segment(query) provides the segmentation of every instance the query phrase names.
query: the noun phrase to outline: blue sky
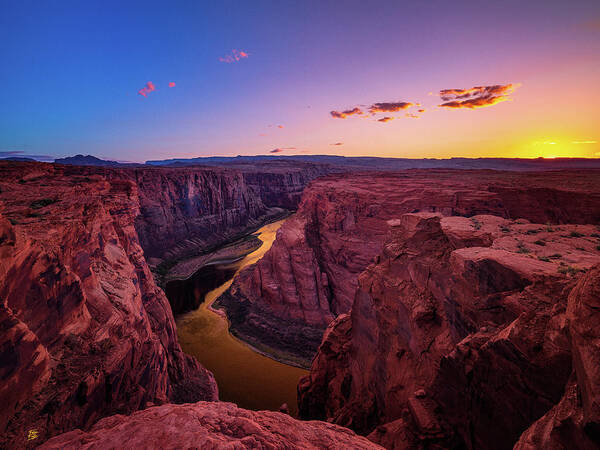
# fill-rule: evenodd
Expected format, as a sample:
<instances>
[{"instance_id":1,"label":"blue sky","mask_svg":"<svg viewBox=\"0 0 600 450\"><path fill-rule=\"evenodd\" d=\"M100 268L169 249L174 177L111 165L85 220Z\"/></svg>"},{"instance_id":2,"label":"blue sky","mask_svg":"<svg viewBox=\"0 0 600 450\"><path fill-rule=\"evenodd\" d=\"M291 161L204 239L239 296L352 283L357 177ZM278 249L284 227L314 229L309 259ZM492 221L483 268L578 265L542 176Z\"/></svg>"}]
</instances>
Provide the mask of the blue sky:
<instances>
[{"instance_id":1,"label":"blue sky","mask_svg":"<svg viewBox=\"0 0 600 450\"><path fill-rule=\"evenodd\" d=\"M0 22L0 151L60 157L80 153L127 161L207 155L265 154L276 148L288 153L325 153L411 157L488 156L566 156L594 156L599 149L597 131L600 99L596 88L600 45L600 5L592 1L560 2L427 2L275 1L169 2L3 1ZM476 110L451 110L439 107L440 89L507 84L521 85L507 101ZM330 112L373 102L419 102L426 111L417 114L418 106L396 112L389 123L378 122L379 116L342 120L331 117ZM220 62L235 49L250 55L232 63ZM149 81L157 88L144 97L137 93ZM553 149L543 143L556 142Z\"/></svg>"}]
</instances>

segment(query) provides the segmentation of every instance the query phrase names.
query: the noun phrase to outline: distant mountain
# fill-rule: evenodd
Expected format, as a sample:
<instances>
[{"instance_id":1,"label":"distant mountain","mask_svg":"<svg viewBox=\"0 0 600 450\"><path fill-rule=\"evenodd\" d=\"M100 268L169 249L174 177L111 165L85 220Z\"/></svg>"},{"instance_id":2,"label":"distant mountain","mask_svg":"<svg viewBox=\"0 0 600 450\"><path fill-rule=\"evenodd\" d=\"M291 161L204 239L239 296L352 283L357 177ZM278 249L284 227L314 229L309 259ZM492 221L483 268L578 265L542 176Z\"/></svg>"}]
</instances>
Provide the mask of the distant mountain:
<instances>
[{"instance_id":1,"label":"distant mountain","mask_svg":"<svg viewBox=\"0 0 600 450\"><path fill-rule=\"evenodd\" d=\"M239 155L235 157L201 157L185 159L149 160L145 164L159 166L179 166L196 165L219 166L227 165L232 166L267 163L277 161L325 164L349 170L388 170L421 169L484 169L522 171L573 169L600 169L600 159L572 158L566 158L546 159L542 158L532 159L506 158L465 158L431 159L386 158L372 157L349 157L333 155L304 155L282 156L269 155L243 156Z\"/></svg>"},{"instance_id":2,"label":"distant mountain","mask_svg":"<svg viewBox=\"0 0 600 450\"><path fill-rule=\"evenodd\" d=\"M2 160L7 161L26 162L36 162L36 160L32 158L24 157L13 156L13 157L0 158Z\"/></svg>"},{"instance_id":3,"label":"distant mountain","mask_svg":"<svg viewBox=\"0 0 600 450\"><path fill-rule=\"evenodd\" d=\"M106 166L110 167L123 166L137 166L140 164L132 163L123 163L116 161L104 160L91 155L83 155L79 154L71 157L59 158L54 161L55 163L68 165L91 166Z\"/></svg>"}]
</instances>

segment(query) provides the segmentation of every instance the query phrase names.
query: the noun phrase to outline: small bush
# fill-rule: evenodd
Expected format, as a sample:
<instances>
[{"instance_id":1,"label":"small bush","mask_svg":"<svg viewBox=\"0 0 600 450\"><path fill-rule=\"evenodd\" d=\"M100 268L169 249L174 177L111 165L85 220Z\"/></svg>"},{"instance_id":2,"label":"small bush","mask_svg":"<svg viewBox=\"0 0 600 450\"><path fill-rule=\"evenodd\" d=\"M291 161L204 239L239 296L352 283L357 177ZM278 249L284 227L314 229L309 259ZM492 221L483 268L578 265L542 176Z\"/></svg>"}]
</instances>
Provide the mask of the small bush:
<instances>
[{"instance_id":1,"label":"small bush","mask_svg":"<svg viewBox=\"0 0 600 450\"><path fill-rule=\"evenodd\" d=\"M543 241L541 240L537 240L533 243L540 246L544 246L547 244Z\"/></svg>"},{"instance_id":2,"label":"small bush","mask_svg":"<svg viewBox=\"0 0 600 450\"><path fill-rule=\"evenodd\" d=\"M56 202L56 200L48 198L38 200L34 201L30 204L30 208L35 209L40 209Z\"/></svg>"},{"instance_id":3,"label":"small bush","mask_svg":"<svg viewBox=\"0 0 600 450\"><path fill-rule=\"evenodd\" d=\"M511 231L509 227L503 226L500 228L502 232L507 233Z\"/></svg>"},{"instance_id":4,"label":"small bush","mask_svg":"<svg viewBox=\"0 0 600 450\"><path fill-rule=\"evenodd\" d=\"M573 238L577 238L585 236L584 235L576 231L572 231L569 235L569 237Z\"/></svg>"},{"instance_id":5,"label":"small bush","mask_svg":"<svg viewBox=\"0 0 600 450\"><path fill-rule=\"evenodd\" d=\"M522 254L526 254L530 253L530 250L523 245L524 244L519 244L518 246L518 250L517 252Z\"/></svg>"},{"instance_id":6,"label":"small bush","mask_svg":"<svg viewBox=\"0 0 600 450\"><path fill-rule=\"evenodd\" d=\"M549 257L541 256L537 258L540 259L538 260L545 262L551 262L550 258Z\"/></svg>"},{"instance_id":7,"label":"small bush","mask_svg":"<svg viewBox=\"0 0 600 450\"><path fill-rule=\"evenodd\" d=\"M555 253L555 254L549 256L550 259L558 259L562 257L562 254Z\"/></svg>"},{"instance_id":8,"label":"small bush","mask_svg":"<svg viewBox=\"0 0 600 450\"><path fill-rule=\"evenodd\" d=\"M596 248L596 250L600 251L600 246L599 244Z\"/></svg>"},{"instance_id":9,"label":"small bush","mask_svg":"<svg viewBox=\"0 0 600 450\"><path fill-rule=\"evenodd\" d=\"M542 230L536 229L531 229L526 232L527 235L531 235L539 233Z\"/></svg>"},{"instance_id":10,"label":"small bush","mask_svg":"<svg viewBox=\"0 0 600 450\"><path fill-rule=\"evenodd\" d=\"M567 274L565 275L573 276L578 273L581 272L581 269L575 267L569 266L560 266L557 271L562 274Z\"/></svg>"}]
</instances>

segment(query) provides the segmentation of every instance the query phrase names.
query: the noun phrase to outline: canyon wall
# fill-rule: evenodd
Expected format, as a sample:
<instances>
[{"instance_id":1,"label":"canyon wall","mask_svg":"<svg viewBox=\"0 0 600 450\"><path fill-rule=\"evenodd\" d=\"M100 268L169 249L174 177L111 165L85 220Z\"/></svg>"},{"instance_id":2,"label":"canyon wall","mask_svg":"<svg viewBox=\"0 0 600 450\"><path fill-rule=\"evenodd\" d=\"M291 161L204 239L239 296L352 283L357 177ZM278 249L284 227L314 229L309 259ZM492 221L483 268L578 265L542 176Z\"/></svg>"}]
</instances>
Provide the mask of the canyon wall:
<instances>
[{"instance_id":1,"label":"canyon wall","mask_svg":"<svg viewBox=\"0 0 600 450\"><path fill-rule=\"evenodd\" d=\"M307 366L316 351L326 326L337 316L350 310L358 284L358 276L382 250L389 233L387 221L415 211L439 212L445 215L472 216L478 214L492 214L504 218L522 218L540 223L597 223L600 219L600 194L596 172L567 172L529 173L523 174L489 171L414 170L395 173L368 173L345 175L332 175L313 181L305 191L297 213L283 225L272 248L255 266L245 269L235 280L230 290L218 300L217 305L225 308L231 323L231 331L242 339L282 360Z\"/></svg>"},{"instance_id":2,"label":"canyon wall","mask_svg":"<svg viewBox=\"0 0 600 450\"><path fill-rule=\"evenodd\" d=\"M534 176L502 180L502 173L479 177L470 187L438 181L439 195L428 196L416 210L429 212L406 213L387 221L388 234L380 252L358 277L352 308L329 324L309 374L299 385L299 402L301 417L327 420L353 429L387 448L450 448L489 449L520 448L569 448L569 442L579 448L595 448L599 445L598 422L597 323L600 318L596 305L600 257L599 200L600 174L588 172L575 179L571 173L555 174L544 180ZM465 208L439 208L445 192L454 189L459 196L478 186L492 195ZM464 210L477 211L477 215L464 214ZM373 206L373 195L364 204ZM520 188L506 188L504 181Z\"/></svg>"},{"instance_id":3,"label":"canyon wall","mask_svg":"<svg viewBox=\"0 0 600 450\"><path fill-rule=\"evenodd\" d=\"M1 163L0 169L0 337L1 378L0 397L4 406L0 416L1 446L23 444L32 429L40 442L52 435L77 427L87 427L103 416L120 412L126 413L155 404L217 399L217 389L212 375L181 350L177 341L172 312L164 292L156 285L143 253L160 256L168 254L170 247L189 234L194 244L213 243L260 221L268 209L247 186L240 172L217 169L115 169L38 164Z\"/></svg>"}]
</instances>

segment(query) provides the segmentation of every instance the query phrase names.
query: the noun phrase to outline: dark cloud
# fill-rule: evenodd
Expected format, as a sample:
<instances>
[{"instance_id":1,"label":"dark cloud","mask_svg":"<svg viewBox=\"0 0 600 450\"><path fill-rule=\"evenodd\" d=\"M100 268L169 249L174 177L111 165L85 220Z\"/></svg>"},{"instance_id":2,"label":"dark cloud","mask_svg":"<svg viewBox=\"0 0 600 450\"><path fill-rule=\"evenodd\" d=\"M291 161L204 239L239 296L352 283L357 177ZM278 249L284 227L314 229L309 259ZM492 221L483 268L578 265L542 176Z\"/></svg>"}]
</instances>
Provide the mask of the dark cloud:
<instances>
[{"instance_id":1,"label":"dark cloud","mask_svg":"<svg viewBox=\"0 0 600 450\"><path fill-rule=\"evenodd\" d=\"M145 86L138 91L138 94L144 96L142 97L147 97L147 95L151 92L155 90L155 88L154 84L150 81L148 82L147 82Z\"/></svg>"},{"instance_id":2,"label":"dark cloud","mask_svg":"<svg viewBox=\"0 0 600 450\"><path fill-rule=\"evenodd\" d=\"M376 120L379 122L383 122L383 123L393 120L393 117L386 116L384 117Z\"/></svg>"},{"instance_id":3,"label":"dark cloud","mask_svg":"<svg viewBox=\"0 0 600 450\"><path fill-rule=\"evenodd\" d=\"M438 105L441 107L452 108L456 109L461 108L465 108L472 109L489 106L505 101L510 100L509 96L520 84L512 84L502 85L478 86L468 89L445 89L440 91L439 94L444 103Z\"/></svg>"},{"instance_id":4,"label":"dark cloud","mask_svg":"<svg viewBox=\"0 0 600 450\"><path fill-rule=\"evenodd\" d=\"M328 145L335 146L340 146L344 144L341 142L336 142L338 143L333 143Z\"/></svg>"},{"instance_id":5,"label":"dark cloud","mask_svg":"<svg viewBox=\"0 0 600 450\"><path fill-rule=\"evenodd\" d=\"M280 153L287 150L296 150L296 148L294 147L288 147L286 148L276 148L270 151L270 153Z\"/></svg>"},{"instance_id":6,"label":"dark cloud","mask_svg":"<svg viewBox=\"0 0 600 450\"><path fill-rule=\"evenodd\" d=\"M372 114L383 112L397 112L401 110L405 110L414 105L413 103L409 102L382 102L380 103L376 103L372 104L369 108L369 112Z\"/></svg>"},{"instance_id":7,"label":"dark cloud","mask_svg":"<svg viewBox=\"0 0 600 450\"><path fill-rule=\"evenodd\" d=\"M352 115L361 115L365 113L360 109L361 108L355 107L354 108L343 111L330 111L330 115L334 118L337 118L344 119Z\"/></svg>"}]
</instances>

